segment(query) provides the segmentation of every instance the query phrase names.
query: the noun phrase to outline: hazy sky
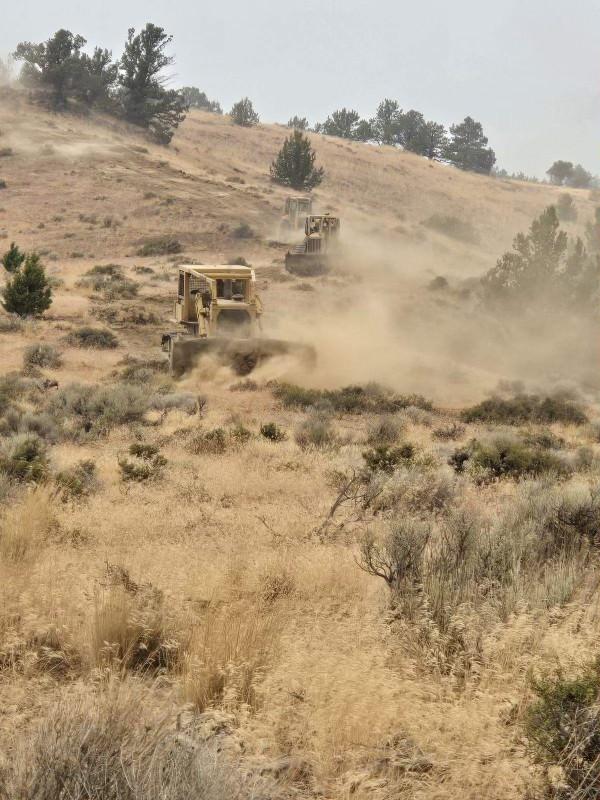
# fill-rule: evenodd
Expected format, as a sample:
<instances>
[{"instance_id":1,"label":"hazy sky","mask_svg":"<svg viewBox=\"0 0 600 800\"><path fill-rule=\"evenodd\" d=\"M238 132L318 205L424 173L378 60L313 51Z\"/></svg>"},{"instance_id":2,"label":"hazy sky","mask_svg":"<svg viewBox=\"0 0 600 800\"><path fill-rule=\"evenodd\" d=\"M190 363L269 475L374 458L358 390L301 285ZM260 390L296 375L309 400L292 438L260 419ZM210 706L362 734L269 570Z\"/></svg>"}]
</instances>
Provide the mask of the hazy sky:
<instances>
[{"instance_id":1,"label":"hazy sky","mask_svg":"<svg viewBox=\"0 0 600 800\"><path fill-rule=\"evenodd\" d=\"M370 117L383 97L397 98L403 108L417 108L429 118L449 124L470 115L481 121L497 154L499 166L541 176L556 157L580 162L594 173L600 173L600 0L498 0L430 0L426 2L399 0L177 0L0 0L0 53L7 53L21 40L41 41L62 26L87 37L89 45L101 44L120 54L128 27L151 21L173 34L173 86L195 84L228 109L234 101L248 94L264 121L285 121L294 114L322 121L334 108L351 107Z\"/></svg>"}]
</instances>

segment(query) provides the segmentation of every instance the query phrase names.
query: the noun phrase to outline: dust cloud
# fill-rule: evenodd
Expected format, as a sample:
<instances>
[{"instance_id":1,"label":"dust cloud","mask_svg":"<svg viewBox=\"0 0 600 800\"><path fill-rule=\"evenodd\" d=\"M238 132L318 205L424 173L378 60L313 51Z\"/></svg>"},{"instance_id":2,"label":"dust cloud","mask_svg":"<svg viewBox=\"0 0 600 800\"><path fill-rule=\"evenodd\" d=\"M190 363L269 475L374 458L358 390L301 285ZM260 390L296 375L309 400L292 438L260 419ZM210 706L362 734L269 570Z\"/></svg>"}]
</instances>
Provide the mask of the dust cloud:
<instances>
[{"instance_id":1,"label":"dust cloud","mask_svg":"<svg viewBox=\"0 0 600 800\"><path fill-rule=\"evenodd\" d=\"M364 236L351 243L333 274L312 280L315 291L292 292L302 297L283 314L276 311L268 317L265 334L312 344L317 352L317 366L310 372L285 364L287 377L320 389L375 380L405 393L419 392L445 406L456 406L476 401L495 390L500 381L520 381L527 391L545 391L572 387L592 397L599 389L600 340L598 322L551 308L532 308L520 317L492 314L484 306L478 294L477 281L459 276L470 273L469 265L461 266L452 254L434 261L424 251L410 244ZM435 274L453 275L447 286L436 290L428 285Z\"/></svg>"}]
</instances>

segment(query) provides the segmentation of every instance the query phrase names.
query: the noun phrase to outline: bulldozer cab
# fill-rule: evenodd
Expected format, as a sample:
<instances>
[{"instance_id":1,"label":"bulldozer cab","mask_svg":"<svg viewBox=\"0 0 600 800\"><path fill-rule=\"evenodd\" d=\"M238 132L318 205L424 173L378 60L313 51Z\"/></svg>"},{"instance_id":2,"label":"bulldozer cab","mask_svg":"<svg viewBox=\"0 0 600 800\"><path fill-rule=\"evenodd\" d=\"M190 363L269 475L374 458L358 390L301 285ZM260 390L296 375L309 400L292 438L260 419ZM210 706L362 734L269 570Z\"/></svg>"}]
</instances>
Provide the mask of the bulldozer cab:
<instances>
[{"instance_id":1,"label":"bulldozer cab","mask_svg":"<svg viewBox=\"0 0 600 800\"><path fill-rule=\"evenodd\" d=\"M307 217L305 224L305 233L307 237L317 235L323 238L327 238L335 236L339 233L340 225L340 219L331 215L326 214L322 215L311 215Z\"/></svg>"},{"instance_id":2,"label":"bulldozer cab","mask_svg":"<svg viewBox=\"0 0 600 800\"><path fill-rule=\"evenodd\" d=\"M193 265L184 265L179 268L177 298L175 304L174 322L180 324L188 333L203 338L217 335L238 338L247 338L255 335L260 328L261 304L255 289L255 271L249 267L224 265L207 266Z\"/></svg>"}]
</instances>

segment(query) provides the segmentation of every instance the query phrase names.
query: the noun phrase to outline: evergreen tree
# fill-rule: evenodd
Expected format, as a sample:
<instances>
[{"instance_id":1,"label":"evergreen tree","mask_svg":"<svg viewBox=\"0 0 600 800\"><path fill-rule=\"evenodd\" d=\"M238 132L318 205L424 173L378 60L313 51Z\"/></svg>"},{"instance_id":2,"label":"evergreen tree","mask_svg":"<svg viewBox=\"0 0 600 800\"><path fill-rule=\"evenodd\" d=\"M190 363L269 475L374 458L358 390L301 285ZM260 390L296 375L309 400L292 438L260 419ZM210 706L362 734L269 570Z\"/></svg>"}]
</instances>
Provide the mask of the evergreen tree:
<instances>
[{"instance_id":1,"label":"evergreen tree","mask_svg":"<svg viewBox=\"0 0 600 800\"><path fill-rule=\"evenodd\" d=\"M341 138L356 139L356 132L361 121L360 115L357 111L344 108L333 112L321 126L319 132L327 135L336 136Z\"/></svg>"},{"instance_id":2,"label":"evergreen tree","mask_svg":"<svg viewBox=\"0 0 600 800\"><path fill-rule=\"evenodd\" d=\"M549 176L552 183L556 185L563 185L573 173L573 163L561 160L559 160L554 162L550 168L545 172Z\"/></svg>"},{"instance_id":3,"label":"evergreen tree","mask_svg":"<svg viewBox=\"0 0 600 800\"><path fill-rule=\"evenodd\" d=\"M310 139L299 130L295 130L285 141L270 169L271 177L277 182L297 190L312 189L320 184L324 175L323 167L315 167L316 154L310 143Z\"/></svg>"},{"instance_id":4,"label":"evergreen tree","mask_svg":"<svg viewBox=\"0 0 600 800\"><path fill-rule=\"evenodd\" d=\"M496 161L495 152L488 146L488 138L484 135L482 125L470 117L466 117L462 123L450 127L451 139L445 148L445 158L451 163L461 169L485 174L489 174Z\"/></svg>"},{"instance_id":5,"label":"evergreen tree","mask_svg":"<svg viewBox=\"0 0 600 800\"><path fill-rule=\"evenodd\" d=\"M573 188L588 188L591 184L593 176L581 164L577 164L573 169L566 181L567 185Z\"/></svg>"},{"instance_id":6,"label":"evergreen tree","mask_svg":"<svg viewBox=\"0 0 600 800\"><path fill-rule=\"evenodd\" d=\"M23 42L18 45L13 55L15 60L24 62L21 73L21 80L27 85L48 93L51 105L58 110L65 109L68 99L79 89L85 69L81 57L81 48L87 43L83 36L75 35L66 29L61 29L45 42L39 43Z\"/></svg>"},{"instance_id":7,"label":"evergreen tree","mask_svg":"<svg viewBox=\"0 0 600 800\"><path fill-rule=\"evenodd\" d=\"M441 160L444 156L448 141L446 129L443 125L429 120L425 125L422 136L423 140L423 147L422 154L431 159Z\"/></svg>"},{"instance_id":8,"label":"evergreen tree","mask_svg":"<svg viewBox=\"0 0 600 800\"><path fill-rule=\"evenodd\" d=\"M205 92L200 91L197 87L193 86L191 87L183 87L180 92L189 108L196 108L213 113L222 114L222 108L218 102L209 100Z\"/></svg>"},{"instance_id":9,"label":"evergreen tree","mask_svg":"<svg viewBox=\"0 0 600 800\"><path fill-rule=\"evenodd\" d=\"M22 252L16 244L12 242L8 251L5 252L2 259L2 263L4 267L8 272L13 273L19 269L25 260L26 254Z\"/></svg>"},{"instance_id":10,"label":"evergreen tree","mask_svg":"<svg viewBox=\"0 0 600 800\"><path fill-rule=\"evenodd\" d=\"M129 29L124 52L120 62L120 101L124 118L131 123L148 129L155 139L162 144L168 144L179 124L183 121L187 107L184 98L178 91L165 89L164 84L166 79L161 74L165 68L173 63L173 57L166 54L165 50L172 40L172 36L167 35L163 28L148 23L140 33L135 36L135 29Z\"/></svg>"},{"instance_id":11,"label":"evergreen tree","mask_svg":"<svg viewBox=\"0 0 600 800\"><path fill-rule=\"evenodd\" d=\"M259 116L255 111L252 102L248 97L241 98L241 100L234 104L230 112L231 121L235 124L244 127L251 127L258 124L260 120Z\"/></svg>"},{"instance_id":12,"label":"evergreen tree","mask_svg":"<svg viewBox=\"0 0 600 800\"><path fill-rule=\"evenodd\" d=\"M3 306L7 312L16 314L22 317L31 316L39 316L50 307L52 300L52 293L43 267L37 253L29 253L26 258L22 267L15 272L5 285L3 293Z\"/></svg>"},{"instance_id":13,"label":"evergreen tree","mask_svg":"<svg viewBox=\"0 0 600 800\"><path fill-rule=\"evenodd\" d=\"M484 277L482 281L485 296L491 303L506 302L526 306L549 295L560 298L575 272L581 272L584 267L573 261L570 272L566 267L566 259L568 243L567 233L560 230L558 216L554 206L549 206L538 218L533 221L527 234L519 233L513 241L513 250L504 254L497 263ZM579 251L577 258L587 258L586 254Z\"/></svg>"},{"instance_id":14,"label":"evergreen tree","mask_svg":"<svg viewBox=\"0 0 600 800\"><path fill-rule=\"evenodd\" d=\"M287 121L287 127L292 129L304 131L308 129L308 120L304 117L294 116Z\"/></svg>"},{"instance_id":15,"label":"evergreen tree","mask_svg":"<svg viewBox=\"0 0 600 800\"><path fill-rule=\"evenodd\" d=\"M399 127L400 116L402 112L397 101L389 99L384 99L379 105L375 116L371 121L371 125L373 133L373 138L380 144L393 145L398 143Z\"/></svg>"},{"instance_id":16,"label":"evergreen tree","mask_svg":"<svg viewBox=\"0 0 600 800\"><path fill-rule=\"evenodd\" d=\"M119 63L112 61L112 54L109 50L96 47L91 57L84 53L80 57L81 72L75 94L78 97L90 107L99 105L106 108L111 104L113 90L117 84Z\"/></svg>"},{"instance_id":17,"label":"evergreen tree","mask_svg":"<svg viewBox=\"0 0 600 800\"><path fill-rule=\"evenodd\" d=\"M354 140L364 142L372 141L374 137L372 125L370 120L362 119L355 128L354 133Z\"/></svg>"},{"instance_id":18,"label":"evergreen tree","mask_svg":"<svg viewBox=\"0 0 600 800\"><path fill-rule=\"evenodd\" d=\"M423 114L415 110L400 113L398 119L398 133L397 140L400 145L406 150L417 153L421 153L425 146L424 134L425 122Z\"/></svg>"}]
</instances>

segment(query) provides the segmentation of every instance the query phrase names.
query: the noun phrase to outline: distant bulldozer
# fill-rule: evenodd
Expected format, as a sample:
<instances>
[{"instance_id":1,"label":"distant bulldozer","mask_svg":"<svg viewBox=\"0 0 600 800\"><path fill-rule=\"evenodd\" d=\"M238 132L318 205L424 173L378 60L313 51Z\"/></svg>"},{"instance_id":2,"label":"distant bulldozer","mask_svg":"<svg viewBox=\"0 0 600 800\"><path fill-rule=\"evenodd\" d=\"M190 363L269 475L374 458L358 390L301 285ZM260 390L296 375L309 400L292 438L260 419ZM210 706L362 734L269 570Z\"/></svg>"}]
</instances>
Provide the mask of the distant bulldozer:
<instances>
[{"instance_id":1,"label":"distant bulldozer","mask_svg":"<svg viewBox=\"0 0 600 800\"><path fill-rule=\"evenodd\" d=\"M328 214L307 216L305 224L305 237L303 243L296 246L285 255L285 268L291 273L301 276L307 276L323 274L331 268L331 262L338 240L340 229L340 219Z\"/></svg>"},{"instance_id":2,"label":"distant bulldozer","mask_svg":"<svg viewBox=\"0 0 600 800\"><path fill-rule=\"evenodd\" d=\"M163 334L161 347L168 353L172 375L179 376L196 364L201 357L208 355L229 366L239 375L249 374L260 362L277 355L292 355L308 366L314 364L315 354L313 347L281 340L262 338L261 319L263 308L256 291L255 271L250 267L223 265L183 265L179 267L178 290L173 321L179 325L179 330Z\"/></svg>"},{"instance_id":3,"label":"distant bulldozer","mask_svg":"<svg viewBox=\"0 0 600 800\"><path fill-rule=\"evenodd\" d=\"M306 218L312 213L312 200L310 197L296 196L286 198L284 209L284 214L280 222L280 237L284 242L288 235L293 232L304 227Z\"/></svg>"}]
</instances>

